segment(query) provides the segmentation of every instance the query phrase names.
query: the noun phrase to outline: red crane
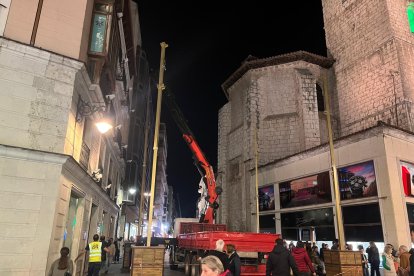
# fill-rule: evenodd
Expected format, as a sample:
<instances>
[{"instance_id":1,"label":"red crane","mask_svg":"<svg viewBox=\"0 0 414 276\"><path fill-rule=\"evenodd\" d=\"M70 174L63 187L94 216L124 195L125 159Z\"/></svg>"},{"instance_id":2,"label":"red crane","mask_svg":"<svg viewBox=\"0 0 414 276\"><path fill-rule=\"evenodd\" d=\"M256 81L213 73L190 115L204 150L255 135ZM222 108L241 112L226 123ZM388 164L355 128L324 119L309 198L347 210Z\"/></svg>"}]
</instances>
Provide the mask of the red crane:
<instances>
[{"instance_id":1,"label":"red crane","mask_svg":"<svg viewBox=\"0 0 414 276\"><path fill-rule=\"evenodd\" d=\"M219 206L217 199L222 192L222 188L217 186L216 187L216 182L213 169L200 147L194 135L188 126L186 121L181 111L175 101L174 96L167 88L164 93L166 97L166 103L174 120L182 134L184 140L192 152L195 166L196 166L202 178L207 190L207 194L205 197L207 204L200 210L199 208L200 216L200 223L207 223L211 224L214 223L215 213Z\"/></svg>"}]
</instances>

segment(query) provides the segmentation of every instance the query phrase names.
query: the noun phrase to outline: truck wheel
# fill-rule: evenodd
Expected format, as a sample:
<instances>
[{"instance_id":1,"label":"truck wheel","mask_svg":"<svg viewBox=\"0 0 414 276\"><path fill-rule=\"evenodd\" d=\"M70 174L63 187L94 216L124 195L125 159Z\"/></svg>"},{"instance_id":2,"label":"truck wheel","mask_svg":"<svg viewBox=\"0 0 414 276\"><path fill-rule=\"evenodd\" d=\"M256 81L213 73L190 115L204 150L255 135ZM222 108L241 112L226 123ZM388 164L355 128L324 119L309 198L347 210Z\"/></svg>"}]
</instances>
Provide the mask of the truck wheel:
<instances>
[{"instance_id":1,"label":"truck wheel","mask_svg":"<svg viewBox=\"0 0 414 276\"><path fill-rule=\"evenodd\" d=\"M200 274L200 262L198 261L198 257L197 255L193 255L191 265L192 263L191 270L191 276L199 276Z\"/></svg>"},{"instance_id":2,"label":"truck wheel","mask_svg":"<svg viewBox=\"0 0 414 276\"><path fill-rule=\"evenodd\" d=\"M191 255L189 254L187 254L185 258L184 267L184 271L185 275L190 276L191 270Z\"/></svg>"}]
</instances>

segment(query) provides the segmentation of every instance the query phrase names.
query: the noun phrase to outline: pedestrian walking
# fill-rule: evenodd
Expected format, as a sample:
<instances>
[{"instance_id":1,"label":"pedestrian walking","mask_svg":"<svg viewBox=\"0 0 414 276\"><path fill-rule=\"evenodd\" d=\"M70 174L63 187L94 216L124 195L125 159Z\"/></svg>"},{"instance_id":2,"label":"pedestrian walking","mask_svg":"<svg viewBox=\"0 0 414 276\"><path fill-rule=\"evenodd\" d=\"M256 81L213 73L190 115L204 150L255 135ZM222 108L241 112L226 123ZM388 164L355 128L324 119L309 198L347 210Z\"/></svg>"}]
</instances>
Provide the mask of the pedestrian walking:
<instances>
[{"instance_id":1,"label":"pedestrian walking","mask_svg":"<svg viewBox=\"0 0 414 276\"><path fill-rule=\"evenodd\" d=\"M120 253L120 239L122 238L119 238L114 241L115 251L114 257L113 259L113 263L119 263Z\"/></svg>"},{"instance_id":2,"label":"pedestrian walking","mask_svg":"<svg viewBox=\"0 0 414 276\"><path fill-rule=\"evenodd\" d=\"M276 244L272 251L269 254L268 259L266 265L266 276L290 276L290 270L292 270L294 275L299 275L298 269L295 261L293 257L290 253L288 249L283 246L283 239L276 239ZM292 250L294 250L294 246L293 248Z\"/></svg>"},{"instance_id":3,"label":"pedestrian walking","mask_svg":"<svg viewBox=\"0 0 414 276\"><path fill-rule=\"evenodd\" d=\"M109 267L107 260L108 259L107 256L109 252L109 245L107 241L105 241L105 236L101 236L100 239L101 244L102 242L101 253L101 272L102 270L105 274L108 273Z\"/></svg>"},{"instance_id":4,"label":"pedestrian walking","mask_svg":"<svg viewBox=\"0 0 414 276\"><path fill-rule=\"evenodd\" d=\"M316 273L312 263L306 250L305 249L304 244L302 241L298 241L296 245L296 248L293 249L292 254L292 255L296 262L299 273L300 276L309 276L312 272L312 275L316 275Z\"/></svg>"},{"instance_id":5,"label":"pedestrian walking","mask_svg":"<svg viewBox=\"0 0 414 276\"><path fill-rule=\"evenodd\" d=\"M226 249L229 261L229 269L232 275L233 276L240 276L241 270L241 263L239 255L237 254L235 246L232 244L227 244Z\"/></svg>"},{"instance_id":6,"label":"pedestrian walking","mask_svg":"<svg viewBox=\"0 0 414 276\"><path fill-rule=\"evenodd\" d=\"M108 270L109 268L111 263L114 257L115 253L115 245L112 238L110 238L107 243L107 248L108 246L109 252L107 254L107 261L106 259Z\"/></svg>"},{"instance_id":7,"label":"pedestrian walking","mask_svg":"<svg viewBox=\"0 0 414 276\"><path fill-rule=\"evenodd\" d=\"M373 276L375 275L380 276L379 266L380 262L379 253L378 249L373 241L372 242L371 240L370 245L366 250L366 251L368 255L368 262L370 263L371 267L371 274L369 275Z\"/></svg>"},{"instance_id":8,"label":"pedestrian walking","mask_svg":"<svg viewBox=\"0 0 414 276\"><path fill-rule=\"evenodd\" d=\"M368 265L368 259L364 252L364 248L363 245L358 245L358 249L361 254L361 259L363 271L363 276L369 276Z\"/></svg>"},{"instance_id":9,"label":"pedestrian walking","mask_svg":"<svg viewBox=\"0 0 414 276\"><path fill-rule=\"evenodd\" d=\"M69 248L67 247L62 247L60 251L60 258L53 262L49 271L48 276L71 276L73 273L73 261L70 259L69 254Z\"/></svg>"},{"instance_id":10,"label":"pedestrian walking","mask_svg":"<svg viewBox=\"0 0 414 276\"><path fill-rule=\"evenodd\" d=\"M231 275L229 270L224 270L223 264L222 263L218 257L211 255L210 255L201 259L200 264L201 262L201 276L229 276Z\"/></svg>"},{"instance_id":11,"label":"pedestrian walking","mask_svg":"<svg viewBox=\"0 0 414 276\"><path fill-rule=\"evenodd\" d=\"M105 247L103 247L102 243L99 239L99 235L95 234L93 237L93 242L89 243L86 247L85 250L89 252L88 267L88 276L99 276L100 268L101 270L102 260L102 249L106 252L110 251Z\"/></svg>"},{"instance_id":12,"label":"pedestrian walking","mask_svg":"<svg viewBox=\"0 0 414 276\"><path fill-rule=\"evenodd\" d=\"M387 244L384 248L384 251L382 255L382 265L384 269L383 271L384 275L385 276L395 276L396 274L396 272L394 264L394 259L392 255L392 246L391 246Z\"/></svg>"}]
</instances>

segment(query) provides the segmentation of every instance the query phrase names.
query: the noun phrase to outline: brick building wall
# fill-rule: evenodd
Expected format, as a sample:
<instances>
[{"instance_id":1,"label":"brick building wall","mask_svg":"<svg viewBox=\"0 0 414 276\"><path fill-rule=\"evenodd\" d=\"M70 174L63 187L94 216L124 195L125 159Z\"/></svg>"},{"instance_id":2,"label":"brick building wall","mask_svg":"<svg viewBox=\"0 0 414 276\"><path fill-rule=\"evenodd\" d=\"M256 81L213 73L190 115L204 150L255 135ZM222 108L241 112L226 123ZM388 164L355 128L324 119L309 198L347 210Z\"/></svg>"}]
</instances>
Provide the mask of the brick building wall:
<instances>
[{"instance_id":1,"label":"brick building wall","mask_svg":"<svg viewBox=\"0 0 414 276\"><path fill-rule=\"evenodd\" d=\"M346 135L371 126L380 120L411 130L411 104L413 96L414 69L412 64L414 36L410 33L407 19L406 8L407 1L346 0L348 1L323 1L323 7L327 46L330 53L335 60L334 68L337 82L340 122L341 120L341 135Z\"/></svg>"},{"instance_id":2,"label":"brick building wall","mask_svg":"<svg viewBox=\"0 0 414 276\"><path fill-rule=\"evenodd\" d=\"M229 229L239 231L251 231L250 227L254 224L251 214L255 212L256 205L254 173L256 149L256 140L259 166L321 144L321 132L320 127L325 121L321 122L320 118L324 116L318 109L316 83L322 84L322 72L326 71L318 65L300 60L271 66L265 66L249 70L231 85L227 90L229 102L220 110L219 119L218 164L219 179L224 191L220 198L219 223L226 223ZM334 94L336 89L331 89ZM233 195L237 195L237 199Z\"/></svg>"}]
</instances>

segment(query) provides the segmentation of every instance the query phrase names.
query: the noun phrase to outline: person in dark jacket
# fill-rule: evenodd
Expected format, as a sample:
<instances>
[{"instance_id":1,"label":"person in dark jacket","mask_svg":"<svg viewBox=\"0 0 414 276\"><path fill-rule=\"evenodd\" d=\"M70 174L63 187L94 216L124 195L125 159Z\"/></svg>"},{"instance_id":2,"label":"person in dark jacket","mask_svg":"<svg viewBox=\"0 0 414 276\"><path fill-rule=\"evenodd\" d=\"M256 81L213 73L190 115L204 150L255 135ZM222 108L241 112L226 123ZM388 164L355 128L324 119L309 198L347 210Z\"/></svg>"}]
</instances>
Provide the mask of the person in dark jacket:
<instances>
[{"instance_id":1,"label":"person in dark jacket","mask_svg":"<svg viewBox=\"0 0 414 276\"><path fill-rule=\"evenodd\" d=\"M290 269L292 269L294 275L299 275L298 269L294 259L290 253L283 245L283 239L276 239L276 245L273 249L269 254L268 259L266 265L266 276L271 276L269 275L278 276L290 276Z\"/></svg>"},{"instance_id":2,"label":"person in dark jacket","mask_svg":"<svg viewBox=\"0 0 414 276\"><path fill-rule=\"evenodd\" d=\"M226 249L229 261L229 269L232 275L235 276L240 276L241 270L241 263L239 255L237 254L235 246L232 244L227 244Z\"/></svg>"},{"instance_id":3,"label":"person in dark jacket","mask_svg":"<svg viewBox=\"0 0 414 276\"><path fill-rule=\"evenodd\" d=\"M294 258L298 268L299 274L304 276L307 275L307 276L311 273L316 276L316 273L312 263L307 252L304 247L305 245L302 241L298 241L296 246L297 247L293 249L292 254L293 258Z\"/></svg>"},{"instance_id":4,"label":"person in dark jacket","mask_svg":"<svg viewBox=\"0 0 414 276\"><path fill-rule=\"evenodd\" d=\"M368 253L368 261L371 265L371 274L369 275L373 276L375 275L380 276L379 266L380 264L380 260L379 253L378 249L373 241L372 242L371 240L370 245L366 250L367 255Z\"/></svg>"},{"instance_id":5,"label":"person in dark jacket","mask_svg":"<svg viewBox=\"0 0 414 276\"><path fill-rule=\"evenodd\" d=\"M210 255L218 257L223 265L225 272L229 267L229 260L227 255L224 251L224 246L225 244L223 240L220 239L216 241L216 248L215 250L211 250L207 252L206 256L208 256Z\"/></svg>"}]
</instances>

